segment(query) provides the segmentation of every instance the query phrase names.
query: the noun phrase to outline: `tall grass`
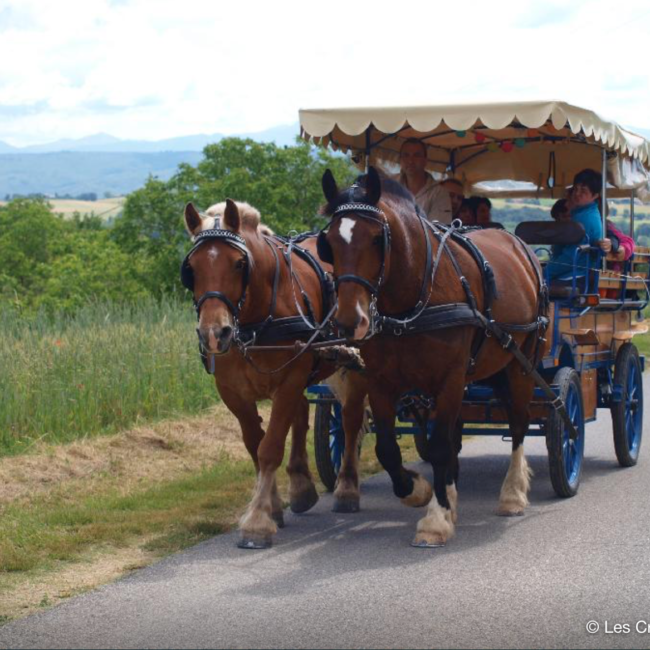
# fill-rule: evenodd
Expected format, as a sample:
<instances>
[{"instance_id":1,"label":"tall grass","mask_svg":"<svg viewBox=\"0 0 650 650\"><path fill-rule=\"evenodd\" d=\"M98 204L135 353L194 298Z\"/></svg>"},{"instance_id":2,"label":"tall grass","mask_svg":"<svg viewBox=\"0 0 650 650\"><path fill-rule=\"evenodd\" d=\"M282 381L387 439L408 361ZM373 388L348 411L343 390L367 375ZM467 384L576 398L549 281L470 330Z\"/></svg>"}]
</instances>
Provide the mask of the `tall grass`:
<instances>
[{"instance_id":1,"label":"tall grass","mask_svg":"<svg viewBox=\"0 0 650 650\"><path fill-rule=\"evenodd\" d=\"M175 301L160 303L151 300L132 306L103 304L90 305L74 316L42 317L26 319L9 310L0 311L0 455L21 452L38 439L61 442L98 433L110 432L129 426L139 419L153 420L180 413L195 412L214 403L217 398L213 380L204 371L198 353L193 309L187 304Z\"/></svg>"}]
</instances>

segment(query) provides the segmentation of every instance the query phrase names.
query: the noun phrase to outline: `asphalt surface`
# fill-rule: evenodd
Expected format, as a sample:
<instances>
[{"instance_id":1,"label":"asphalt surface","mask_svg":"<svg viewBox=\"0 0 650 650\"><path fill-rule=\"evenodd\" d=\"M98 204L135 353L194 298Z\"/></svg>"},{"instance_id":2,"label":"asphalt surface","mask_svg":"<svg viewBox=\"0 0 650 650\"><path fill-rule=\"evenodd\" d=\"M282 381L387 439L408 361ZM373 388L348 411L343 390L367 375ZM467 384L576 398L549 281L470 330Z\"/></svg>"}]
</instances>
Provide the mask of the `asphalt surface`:
<instances>
[{"instance_id":1,"label":"asphalt surface","mask_svg":"<svg viewBox=\"0 0 650 650\"><path fill-rule=\"evenodd\" d=\"M501 518L494 515L500 486L508 466L509 445L494 437L469 441L462 451L458 534L442 549L415 549L409 545L422 510L405 509L393 495L385 474L363 483L362 512L348 516L331 513L332 497L326 494L310 513L300 516L289 514L272 550L244 551L235 548L235 534L219 536L104 587L46 611L0 628L0 647L31 648L432 648L650 648L650 500L650 440L646 440L637 468L620 469L615 461L609 413L599 410L599 422L587 426L586 454L580 491L574 499L556 499L550 485L543 439L527 439L527 456L535 473L530 505L524 517ZM595 620L600 630L592 635L585 628ZM646 404L650 404L649 380L646 375ZM429 466L417 465L430 478Z\"/></svg>"}]
</instances>

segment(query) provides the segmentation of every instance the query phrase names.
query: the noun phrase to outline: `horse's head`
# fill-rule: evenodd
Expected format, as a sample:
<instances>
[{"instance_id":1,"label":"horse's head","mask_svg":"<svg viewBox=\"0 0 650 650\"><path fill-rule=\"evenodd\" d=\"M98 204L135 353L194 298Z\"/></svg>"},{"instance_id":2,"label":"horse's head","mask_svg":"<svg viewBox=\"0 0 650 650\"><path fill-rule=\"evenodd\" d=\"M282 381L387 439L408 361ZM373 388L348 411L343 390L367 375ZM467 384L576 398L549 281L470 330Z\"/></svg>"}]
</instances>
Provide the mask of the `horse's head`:
<instances>
[{"instance_id":1,"label":"horse's head","mask_svg":"<svg viewBox=\"0 0 650 650\"><path fill-rule=\"evenodd\" d=\"M339 192L334 178L329 169L325 172L322 183L325 196L328 202L325 211L331 220L328 228L319 234L318 251L322 260L333 264L338 296L338 308L334 318L342 335L351 340L362 340L367 334L371 324L371 303L376 299L380 286L388 276L390 256L390 230L385 214L377 205L381 196L381 180L375 169L371 167L368 174L347 190Z\"/></svg>"},{"instance_id":2,"label":"horse's head","mask_svg":"<svg viewBox=\"0 0 650 650\"><path fill-rule=\"evenodd\" d=\"M193 291L199 322L197 332L206 351L212 354L224 354L230 349L240 310L244 302L253 260L243 235L248 227L256 230L259 224L259 213L247 204L234 202L229 199L224 203L213 206L205 217L199 214L191 202L185 207L184 217L186 227L195 244L183 263L181 277L184 286Z\"/></svg>"}]
</instances>

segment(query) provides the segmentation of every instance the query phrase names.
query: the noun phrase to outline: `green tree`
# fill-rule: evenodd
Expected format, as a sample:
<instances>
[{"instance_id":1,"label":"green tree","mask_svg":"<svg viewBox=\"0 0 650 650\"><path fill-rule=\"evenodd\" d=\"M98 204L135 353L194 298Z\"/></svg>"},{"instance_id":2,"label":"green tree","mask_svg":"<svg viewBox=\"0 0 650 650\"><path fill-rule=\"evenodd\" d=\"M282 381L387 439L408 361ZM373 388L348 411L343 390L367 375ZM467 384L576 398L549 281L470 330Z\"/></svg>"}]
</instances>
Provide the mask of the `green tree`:
<instances>
[{"instance_id":1,"label":"green tree","mask_svg":"<svg viewBox=\"0 0 650 650\"><path fill-rule=\"evenodd\" d=\"M0 302L10 303L24 312L34 313L40 309L72 312L92 300L111 300L115 302L134 302L149 293L138 278L145 273L141 268L144 260L132 257L111 240L108 230L100 227L95 219L74 218L67 220L51 211L51 206L42 200L28 199L16 199L0 209Z\"/></svg>"},{"instance_id":2,"label":"green tree","mask_svg":"<svg viewBox=\"0 0 650 650\"><path fill-rule=\"evenodd\" d=\"M137 277L144 271L139 268L140 261L133 259L110 240L106 231L69 232L66 243L68 250L52 261L49 276L45 282L41 293L34 298L34 308L44 308L47 312L62 311L73 313L93 301L110 301L116 303L133 303L147 296L148 292Z\"/></svg>"},{"instance_id":3,"label":"green tree","mask_svg":"<svg viewBox=\"0 0 650 650\"><path fill-rule=\"evenodd\" d=\"M34 296L41 292L50 272L51 263L61 249L65 225L59 218L52 214L49 204L42 200L20 198L13 200L0 209L0 295L6 300L10 300L19 307L29 304Z\"/></svg>"},{"instance_id":4,"label":"green tree","mask_svg":"<svg viewBox=\"0 0 650 650\"><path fill-rule=\"evenodd\" d=\"M182 220L183 208L191 200L202 210L227 198L248 202L260 211L263 222L279 233L308 230L323 222L317 213L323 201L321 179L325 169L331 168L341 186L349 184L356 174L346 158L332 155L302 141L291 147L279 147L274 144L260 144L248 139L227 138L205 148L203 160L195 167L184 163L167 183L150 177L144 187L127 197L122 216L114 220L113 237L122 249L132 255L141 255L147 259L147 272L140 279L155 294L179 291L178 268L188 243Z\"/></svg>"}]
</instances>

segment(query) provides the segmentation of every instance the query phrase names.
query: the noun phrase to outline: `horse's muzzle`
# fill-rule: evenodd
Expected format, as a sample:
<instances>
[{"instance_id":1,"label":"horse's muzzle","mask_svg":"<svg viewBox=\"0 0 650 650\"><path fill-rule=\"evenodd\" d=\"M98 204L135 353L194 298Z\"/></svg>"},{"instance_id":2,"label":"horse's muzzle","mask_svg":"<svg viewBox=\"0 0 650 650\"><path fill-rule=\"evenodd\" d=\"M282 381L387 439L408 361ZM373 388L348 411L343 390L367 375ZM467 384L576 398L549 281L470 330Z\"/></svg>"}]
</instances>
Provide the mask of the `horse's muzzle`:
<instances>
[{"instance_id":1,"label":"horse's muzzle","mask_svg":"<svg viewBox=\"0 0 650 650\"><path fill-rule=\"evenodd\" d=\"M339 335L345 338L349 341L359 341L365 338L369 329L369 321L367 316L359 310L356 311L354 322L351 324L346 324L335 318L334 321L338 329Z\"/></svg>"},{"instance_id":2,"label":"horse's muzzle","mask_svg":"<svg viewBox=\"0 0 650 650\"><path fill-rule=\"evenodd\" d=\"M234 331L232 327L227 325L222 327L213 327L197 328L197 332L199 340L205 351L211 354L221 355L226 353L230 350L233 340Z\"/></svg>"}]
</instances>

